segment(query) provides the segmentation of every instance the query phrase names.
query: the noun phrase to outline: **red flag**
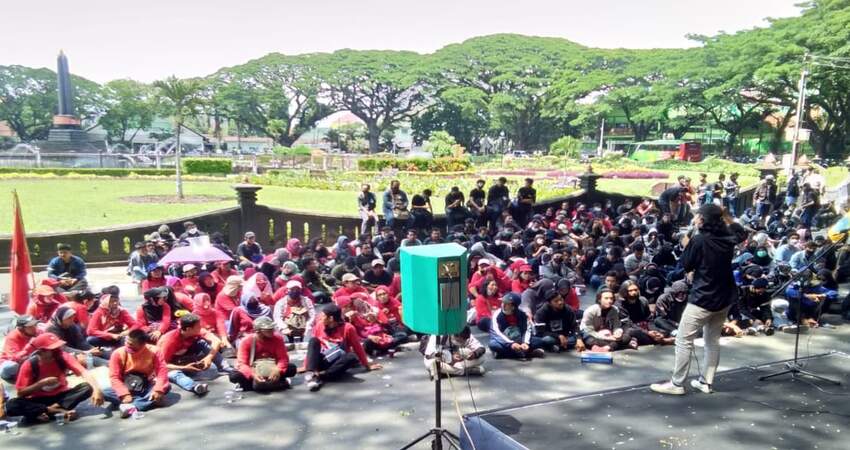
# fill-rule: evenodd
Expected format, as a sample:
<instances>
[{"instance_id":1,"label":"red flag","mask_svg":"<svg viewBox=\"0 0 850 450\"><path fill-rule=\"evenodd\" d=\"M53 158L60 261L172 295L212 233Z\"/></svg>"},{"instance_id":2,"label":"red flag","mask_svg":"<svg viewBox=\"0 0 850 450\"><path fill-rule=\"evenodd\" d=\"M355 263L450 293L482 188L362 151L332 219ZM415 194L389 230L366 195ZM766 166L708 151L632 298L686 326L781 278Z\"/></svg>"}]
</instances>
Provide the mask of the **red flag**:
<instances>
[{"instance_id":1,"label":"red flag","mask_svg":"<svg viewBox=\"0 0 850 450\"><path fill-rule=\"evenodd\" d=\"M17 192L13 190L13 231L11 245L10 272L11 277L10 308L18 314L24 314L28 305L31 290L32 268L28 250L21 211L19 202Z\"/></svg>"}]
</instances>

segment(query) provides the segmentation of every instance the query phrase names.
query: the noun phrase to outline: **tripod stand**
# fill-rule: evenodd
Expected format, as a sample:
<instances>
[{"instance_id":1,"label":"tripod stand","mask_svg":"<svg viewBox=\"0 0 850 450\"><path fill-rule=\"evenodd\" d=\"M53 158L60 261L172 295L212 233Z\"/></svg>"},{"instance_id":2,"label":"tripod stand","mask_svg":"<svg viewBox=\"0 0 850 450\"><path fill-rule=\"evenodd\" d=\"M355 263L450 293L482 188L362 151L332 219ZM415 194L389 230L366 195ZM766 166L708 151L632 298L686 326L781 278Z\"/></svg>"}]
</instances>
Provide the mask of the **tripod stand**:
<instances>
[{"instance_id":1,"label":"tripod stand","mask_svg":"<svg viewBox=\"0 0 850 450\"><path fill-rule=\"evenodd\" d=\"M836 385L840 385L841 383L803 369L803 365L799 361L799 346L802 323L802 300L805 295L804 291L808 283L808 278L810 271L818 261L836 248L843 240L842 241L834 242L825 250L816 255L814 259L808 263L806 267L777 289L772 293L771 298L773 297L799 278L800 282L800 297L798 301L796 319L796 327L794 353L793 360L786 363L786 369L775 373L759 377L759 381L764 381L773 378L785 375L790 374L792 379L804 376L830 383ZM822 300L817 310L819 311L823 304Z\"/></svg>"},{"instance_id":2,"label":"tripod stand","mask_svg":"<svg viewBox=\"0 0 850 450\"><path fill-rule=\"evenodd\" d=\"M400 449L401 450L406 450L427 439L432 438L431 445L432 450L443 450L443 440L447 441L449 446L448 448L459 449L460 438L442 427L441 420L441 411L442 407L441 392L441 376L439 368L439 364L443 349L443 340L446 338L442 336L435 336L436 342L436 355L433 361L434 367L433 371L435 387L435 426L427 432Z\"/></svg>"}]
</instances>

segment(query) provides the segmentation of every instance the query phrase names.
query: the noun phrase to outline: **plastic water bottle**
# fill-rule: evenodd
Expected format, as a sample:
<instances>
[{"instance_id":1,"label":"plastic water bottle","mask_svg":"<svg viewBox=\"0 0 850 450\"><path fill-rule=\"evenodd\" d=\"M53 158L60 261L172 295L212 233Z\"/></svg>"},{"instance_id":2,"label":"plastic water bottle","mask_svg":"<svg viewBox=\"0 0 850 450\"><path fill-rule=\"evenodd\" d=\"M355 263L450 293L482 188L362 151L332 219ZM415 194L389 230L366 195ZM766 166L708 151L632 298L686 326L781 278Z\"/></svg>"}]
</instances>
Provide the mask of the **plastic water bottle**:
<instances>
[{"instance_id":1,"label":"plastic water bottle","mask_svg":"<svg viewBox=\"0 0 850 450\"><path fill-rule=\"evenodd\" d=\"M234 402L234 393L232 390L228 390L224 392L225 401L228 405Z\"/></svg>"},{"instance_id":2,"label":"plastic water bottle","mask_svg":"<svg viewBox=\"0 0 850 450\"><path fill-rule=\"evenodd\" d=\"M92 370L94 367L93 357L91 353L87 353L86 356L86 362L87 370Z\"/></svg>"},{"instance_id":3,"label":"plastic water bottle","mask_svg":"<svg viewBox=\"0 0 850 450\"><path fill-rule=\"evenodd\" d=\"M4 426L4 434L6 434L12 436L16 436L20 434L20 432L18 429L19 422L17 421L6 421L5 425Z\"/></svg>"},{"instance_id":4,"label":"plastic water bottle","mask_svg":"<svg viewBox=\"0 0 850 450\"><path fill-rule=\"evenodd\" d=\"M65 424L65 420L64 413L58 413L54 415L56 422L56 424L59 426L64 426Z\"/></svg>"},{"instance_id":5,"label":"plastic water bottle","mask_svg":"<svg viewBox=\"0 0 850 450\"><path fill-rule=\"evenodd\" d=\"M131 416L133 420L139 420L145 417L145 413L137 409L136 409Z\"/></svg>"}]
</instances>

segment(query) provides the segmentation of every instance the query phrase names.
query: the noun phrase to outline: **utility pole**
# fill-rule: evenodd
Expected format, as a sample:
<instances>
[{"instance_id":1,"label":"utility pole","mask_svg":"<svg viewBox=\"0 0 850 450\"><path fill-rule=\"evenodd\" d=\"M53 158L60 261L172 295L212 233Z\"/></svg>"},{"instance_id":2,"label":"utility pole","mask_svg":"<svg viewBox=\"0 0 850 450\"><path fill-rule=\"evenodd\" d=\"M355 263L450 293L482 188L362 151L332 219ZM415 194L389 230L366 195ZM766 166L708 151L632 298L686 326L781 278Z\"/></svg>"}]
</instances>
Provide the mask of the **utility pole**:
<instances>
[{"instance_id":1,"label":"utility pole","mask_svg":"<svg viewBox=\"0 0 850 450\"><path fill-rule=\"evenodd\" d=\"M603 153L603 144L605 129L605 118L603 117L601 122L600 131L600 135L597 150L597 155L598 157L602 157Z\"/></svg>"},{"instance_id":2,"label":"utility pole","mask_svg":"<svg viewBox=\"0 0 850 450\"><path fill-rule=\"evenodd\" d=\"M805 108L806 95L807 75L808 77L807 63L809 56L808 52L804 54L800 80L798 86L799 94L797 102L796 122L793 136L792 147L792 159L791 163L793 168L796 163L799 150L799 142L800 132L803 120L803 116Z\"/></svg>"}]
</instances>

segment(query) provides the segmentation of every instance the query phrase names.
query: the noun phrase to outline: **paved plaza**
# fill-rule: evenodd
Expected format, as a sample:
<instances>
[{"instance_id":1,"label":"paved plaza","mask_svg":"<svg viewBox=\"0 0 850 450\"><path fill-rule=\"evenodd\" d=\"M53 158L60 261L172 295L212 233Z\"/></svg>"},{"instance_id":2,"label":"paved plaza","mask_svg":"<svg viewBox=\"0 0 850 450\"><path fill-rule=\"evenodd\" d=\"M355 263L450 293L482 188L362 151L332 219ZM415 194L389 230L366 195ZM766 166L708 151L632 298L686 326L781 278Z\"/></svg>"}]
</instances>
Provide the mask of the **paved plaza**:
<instances>
[{"instance_id":1,"label":"paved plaza","mask_svg":"<svg viewBox=\"0 0 850 450\"><path fill-rule=\"evenodd\" d=\"M87 406L81 407L82 419L60 428L56 423L22 428L19 436L0 435L0 446L4 449L121 449L200 449L207 450L241 448L344 449L397 449L433 425L433 386L428 379L415 344L408 344L408 348L391 359L381 359L385 370L369 373L358 372L342 383L328 383L317 393L308 392L301 377L296 377L291 391L266 395L246 393L243 400L227 404L223 393L232 387L223 375L210 384L210 394L202 400L176 389L173 397L180 400L168 408L150 411L141 420L106 418L102 410ZM479 378L455 379L452 383L463 413L539 401L616 387L647 383L668 377L673 357L673 347L649 348L617 352L614 365L582 365L574 353L550 356L545 359L523 362L487 359L487 375ZM778 333L772 337L765 336L726 339L720 370L790 358L793 350L793 335ZM850 352L850 326L835 322L838 326L833 329L824 329L803 337L801 351L804 356L834 350ZM141 301L121 268L90 269L90 278L96 288L110 284L119 284L126 308L134 309ZM444 420L450 430L458 432L459 423L452 401L452 384L444 383ZM634 441L621 448L661 448L663 444ZM6 324L12 315L4 305L0 310L0 323ZM1 274L0 291L8 293L8 274ZM299 364L304 355L297 351L290 354ZM474 395L475 407L470 398L470 387ZM729 404L730 411L738 409L738 405ZM581 302L587 304L591 301L586 295Z\"/></svg>"}]
</instances>

